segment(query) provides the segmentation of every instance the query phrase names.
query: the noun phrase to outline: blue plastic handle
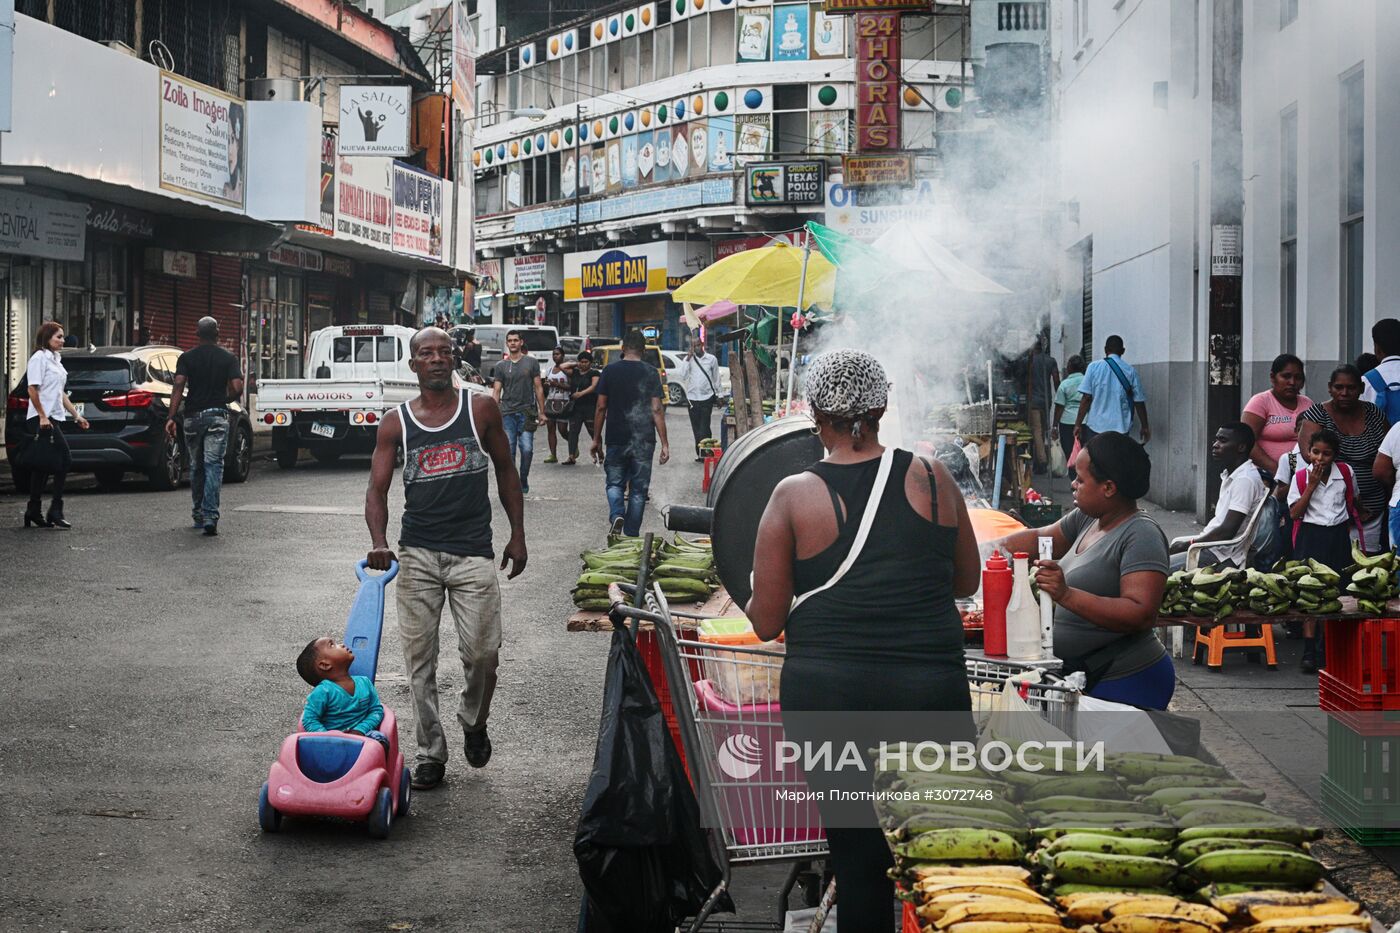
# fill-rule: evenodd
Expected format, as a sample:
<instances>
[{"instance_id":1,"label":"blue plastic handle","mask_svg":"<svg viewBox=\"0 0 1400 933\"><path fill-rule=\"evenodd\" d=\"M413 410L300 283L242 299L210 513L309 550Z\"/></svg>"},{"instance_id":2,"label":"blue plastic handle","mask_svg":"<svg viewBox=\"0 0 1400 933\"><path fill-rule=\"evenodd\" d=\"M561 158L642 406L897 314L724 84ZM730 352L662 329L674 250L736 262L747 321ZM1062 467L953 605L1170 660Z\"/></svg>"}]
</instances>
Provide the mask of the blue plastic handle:
<instances>
[{"instance_id":1,"label":"blue plastic handle","mask_svg":"<svg viewBox=\"0 0 1400 933\"><path fill-rule=\"evenodd\" d=\"M375 581L386 584L395 578L400 569L397 561L391 561L390 569L378 576L373 576L366 572L368 568L368 559L360 559L356 565L356 576L362 582Z\"/></svg>"},{"instance_id":2,"label":"blue plastic handle","mask_svg":"<svg viewBox=\"0 0 1400 933\"><path fill-rule=\"evenodd\" d=\"M373 577L367 572L368 560L361 559L356 566L356 575L360 583L347 620L344 643L356 654L349 671L352 676L360 675L375 679L383 626L386 586L398 574L399 566L395 560L387 572Z\"/></svg>"}]
</instances>

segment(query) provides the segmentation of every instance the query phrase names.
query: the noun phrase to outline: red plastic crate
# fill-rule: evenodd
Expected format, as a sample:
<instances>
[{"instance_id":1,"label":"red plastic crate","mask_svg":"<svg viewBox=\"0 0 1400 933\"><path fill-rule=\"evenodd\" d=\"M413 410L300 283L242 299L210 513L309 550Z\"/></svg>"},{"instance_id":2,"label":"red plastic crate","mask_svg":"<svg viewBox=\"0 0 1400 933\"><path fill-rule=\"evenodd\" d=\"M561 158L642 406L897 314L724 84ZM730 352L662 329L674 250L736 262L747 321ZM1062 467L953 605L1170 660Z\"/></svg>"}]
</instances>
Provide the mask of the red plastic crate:
<instances>
[{"instance_id":1,"label":"red plastic crate","mask_svg":"<svg viewBox=\"0 0 1400 933\"><path fill-rule=\"evenodd\" d=\"M914 905L908 902L903 902L901 922L901 933L921 933L921 928L918 916Z\"/></svg>"},{"instance_id":2,"label":"red plastic crate","mask_svg":"<svg viewBox=\"0 0 1400 933\"><path fill-rule=\"evenodd\" d=\"M663 715L675 747L683 764L688 769L683 741L679 730L674 697L670 688L654 630L649 628L639 630L636 641L644 666L650 677L662 709ZM698 662L692 659L689 665L692 682L702 679L702 675L698 668Z\"/></svg>"},{"instance_id":3,"label":"red plastic crate","mask_svg":"<svg viewBox=\"0 0 1400 933\"><path fill-rule=\"evenodd\" d=\"M1332 620L1326 621L1326 666L1319 678L1319 701L1322 709L1338 711L1369 710L1400 710L1400 619L1370 619L1360 621Z\"/></svg>"}]
</instances>

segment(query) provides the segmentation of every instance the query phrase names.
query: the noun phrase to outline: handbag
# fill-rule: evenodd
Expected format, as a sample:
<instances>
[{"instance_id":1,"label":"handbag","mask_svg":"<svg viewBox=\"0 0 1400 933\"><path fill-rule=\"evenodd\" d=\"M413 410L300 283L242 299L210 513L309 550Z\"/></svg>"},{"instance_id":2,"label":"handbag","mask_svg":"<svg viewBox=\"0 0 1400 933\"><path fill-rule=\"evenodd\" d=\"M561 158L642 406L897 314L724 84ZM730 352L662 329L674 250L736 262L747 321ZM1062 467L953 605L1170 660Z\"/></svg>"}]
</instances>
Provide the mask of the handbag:
<instances>
[{"instance_id":1,"label":"handbag","mask_svg":"<svg viewBox=\"0 0 1400 933\"><path fill-rule=\"evenodd\" d=\"M1052 476L1057 477L1063 477L1068 474L1067 461L1063 448L1057 443L1052 443L1050 453L1050 471Z\"/></svg>"},{"instance_id":2,"label":"handbag","mask_svg":"<svg viewBox=\"0 0 1400 933\"><path fill-rule=\"evenodd\" d=\"M545 416L552 419L558 419L566 417L572 412L573 404L573 399L557 398L555 399L545 399L544 412Z\"/></svg>"},{"instance_id":3,"label":"handbag","mask_svg":"<svg viewBox=\"0 0 1400 933\"><path fill-rule=\"evenodd\" d=\"M71 457L66 446L56 443L55 434L59 429L55 427L39 430L25 449L21 458L22 463L32 471L52 474L68 471L71 466Z\"/></svg>"}]
</instances>

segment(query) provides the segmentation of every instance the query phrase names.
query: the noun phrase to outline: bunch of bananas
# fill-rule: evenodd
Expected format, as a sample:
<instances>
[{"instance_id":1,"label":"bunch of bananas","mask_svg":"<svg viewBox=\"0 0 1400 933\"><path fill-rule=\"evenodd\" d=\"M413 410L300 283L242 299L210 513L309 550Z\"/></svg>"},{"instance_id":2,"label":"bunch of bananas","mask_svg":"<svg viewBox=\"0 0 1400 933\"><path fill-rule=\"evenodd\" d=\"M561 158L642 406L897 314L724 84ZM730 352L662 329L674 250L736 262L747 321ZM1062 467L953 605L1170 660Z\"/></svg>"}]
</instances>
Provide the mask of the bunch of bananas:
<instances>
[{"instance_id":1,"label":"bunch of bananas","mask_svg":"<svg viewBox=\"0 0 1400 933\"><path fill-rule=\"evenodd\" d=\"M1191 571L1178 571L1169 575L1163 597L1161 613L1168 616L1180 617L1187 616L1212 618L1218 621L1228 616L1247 601L1250 587L1246 571L1211 566Z\"/></svg>"},{"instance_id":2,"label":"bunch of bananas","mask_svg":"<svg viewBox=\"0 0 1400 933\"><path fill-rule=\"evenodd\" d=\"M575 606L581 609L600 611L608 609L607 586L612 583L635 583L644 555L650 562L649 578L660 585L663 593L669 598L687 601L701 601L709 597L716 585L713 556L708 539L698 542L690 541L677 535L670 541L662 540L655 544L650 554L645 554L644 539L610 535L607 548L581 553L584 568L572 593Z\"/></svg>"},{"instance_id":3,"label":"bunch of bananas","mask_svg":"<svg viewBox=\"0 0 1400 933\"><path fill-rule=\"evenodd\" d=\"M1340 574L1320 561L1310 559L1306 561L1291 560L1278 562L1273 569L1288 579L1295 589L1294 608L1306 614L1324 614L1340 612L1342 607L1339 600L1341 579Z\"/></svg>"},{"instance_id":4,"label":"bunch of bananas","mask_svg":"<svg viewBox=\"0 0 1400 933\"><path fill-rule=\"evenodd\" d=\"M1351 579L1345 591L1356 596L1358 609L1372 615L1383 615L1388 600L1400 594L1400 586L1396 574L1396 555L1394 551L1387 551L1380 555L1368 556L1353 541L1352 552L1353 564L1343 572Z\"/></svg>"}]
</instances>

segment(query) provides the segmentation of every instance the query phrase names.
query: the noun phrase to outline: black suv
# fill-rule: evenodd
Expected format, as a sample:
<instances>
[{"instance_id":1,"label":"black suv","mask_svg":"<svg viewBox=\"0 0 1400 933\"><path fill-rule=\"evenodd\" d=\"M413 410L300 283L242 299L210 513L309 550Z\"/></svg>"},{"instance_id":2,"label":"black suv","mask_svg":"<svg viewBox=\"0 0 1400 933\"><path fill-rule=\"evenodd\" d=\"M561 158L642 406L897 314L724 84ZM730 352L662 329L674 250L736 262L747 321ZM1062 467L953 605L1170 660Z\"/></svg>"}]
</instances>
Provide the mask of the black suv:
<instances>
[{"instance_id":1,"label":"black suv","mask_svg":"<svg viewBox=\"0 0 1400 933\"><path fill-rule=\"evenodd\" d=\"M67 425L65 435L73 457L73 472L93 472L102 489L116 488L127 471L143 473L156 490L175 489L186 472L183 438L171 443L165 431L177 360L183 351L176 347L152 345L135 347L104 347L62 350L62 362L68 374L67 391L75 406L92 425L86 432ZM22 492L29 488L28 470L16 464L16 454L31 437L33 423L28 420L28 381L22 377L7 399L6 450L16 488ZM249 417L240 404L232 403L233 420L224 475L225 482L242 483L250 472L253 434Z\"/></svg>"}]
</instances>

